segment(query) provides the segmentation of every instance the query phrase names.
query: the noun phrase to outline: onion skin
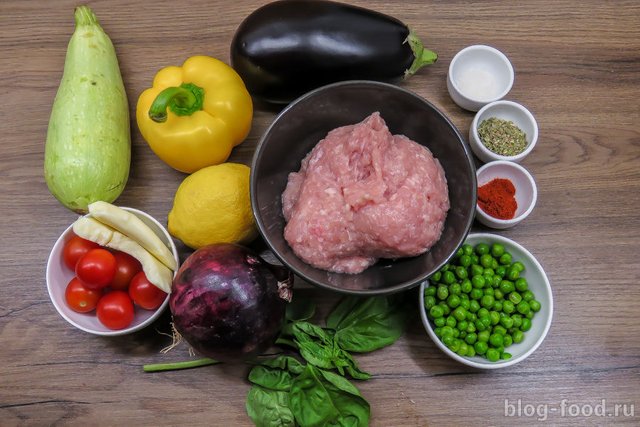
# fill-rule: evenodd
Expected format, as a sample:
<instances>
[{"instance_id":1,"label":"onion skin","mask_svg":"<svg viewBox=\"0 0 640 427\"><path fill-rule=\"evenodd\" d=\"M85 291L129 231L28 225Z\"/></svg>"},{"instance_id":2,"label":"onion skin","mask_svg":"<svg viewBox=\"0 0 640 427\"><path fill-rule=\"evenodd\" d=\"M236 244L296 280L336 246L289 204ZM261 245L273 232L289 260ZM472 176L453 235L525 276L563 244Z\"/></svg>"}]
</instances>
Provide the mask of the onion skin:
<instances>
[{"instance_id":1,"label":"onion skin","mask_svg":"<svg viewBox=\"0 0 640 427\"><path fill-rule=\"evenodd\" d=\"M215 244L198 249L185 260L173 281L169 304L175 328L196 352L220 361L231 362L250 359L266 351L276 341L284 322L286 306L291 297L292 273L286 268L269 264L248 248L233 244Z\"/></svg>"}]
</instances>

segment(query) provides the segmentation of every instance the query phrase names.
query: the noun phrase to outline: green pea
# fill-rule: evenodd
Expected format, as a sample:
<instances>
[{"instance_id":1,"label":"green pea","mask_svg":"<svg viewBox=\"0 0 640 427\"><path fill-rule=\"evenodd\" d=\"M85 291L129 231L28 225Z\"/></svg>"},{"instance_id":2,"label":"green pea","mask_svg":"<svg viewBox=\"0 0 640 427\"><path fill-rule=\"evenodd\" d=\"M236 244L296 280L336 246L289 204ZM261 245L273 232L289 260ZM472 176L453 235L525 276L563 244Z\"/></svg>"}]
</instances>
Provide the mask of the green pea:
<instances>
[{"instance_id":1,"label":"green pea","mask_svg":"<svg viewBox=\"0 0 640 427\"><path fill-rule=\"evenodd\" d=\"M437 305L437 301L436 301L435 297L431 296L426 296L425 299L425 307L428 311L429 310L434 306Z\"/></svg>"},{"instance_id":2,"label":"green pea","mask_svg":"<svg viewBox=\"0 0 640 427\"><path fill-rule=\"evenodd\" d=\"M443 273L442 280L445 284L451 284L456 282L456 278L455 274L451 271L446 271Z\"/></svg>"},{"instance_id":3,"label":"green pea","mask_svg":"<svg viewBox=\"0 0 640 427\"><path fill-rule=\"evenodd\" d=\"M520 328L522 324L522 319L521 315L517 314L513 315L511 317L514 323L513 322L513 327L516 328Z\"/></svg>"},{"instance_id":4,"label":"green pea","mask_svg":"<svg viewBox=\"0 0 640 427\"><path fill-rule=\"evenodd\" d=\"M480 303L482 307L489 309L492 308L494 301L494 297L491 295L484 295L481 299Z\"/></svg>"},{"instance_id":5,"label":"green pea","mask_svg":"<svg viewBox=\"0 0 640 427\"><path fill-rule=\"evenodd\" d=\"M515 287L514 283L508 280L501 280L499 287L499 288L504 294L508 294L514 291Z\"/></svg>"},{"instance_id":6,"label":"green pea","mask_svg":"<svg viewBox=\"0 0 640 427\"><path fill-rule=\"evenodd\" d=\"M474 345L476 343L477 339L477 335L474 333L468 333L466 337L465 338L465 342L470 345Z\"/></svg>"},{"instance_id":7,"label":"green pea","mask_svg":"<svg viewBox=\"0 0 640 427\"><path fill-rule=\"evenodd\" d=\"M469 323L465 320L462 320L457 323L457 329L461 331L466 331L468 324Z\"/></svg>"},{"instance_id":8,"label":"green pea","mask_svg":"<svg viewBox=\"0 0 640 427\"><path fill-rule=\"evenodd\" d=\"M469 244L464 243L462 246L463 253L468 256L470 256L472 255L474 251L472 246Z\"/></svg>"},{"instance_id":9,"label":"green pea","mask_svg":"<svg viewBox=\"0 0 640 427\"><path fill-rule=\"evenodd\" d=\"M485 243L480 243L475 246L475 253L479 256L481 256L489 253L490 249L489 245Z\"/></svg>"},{"instance_id":10,"label":"green pea","mask_svg":"<svg viewBox=\"0 0 640 427\"><path fill-rule=\"evenodd\" d=\"M512 318L510 317L505 316L500 319L500 326L501 324L504 328L508 329L512 328L514 323Z\"/></svg>"},{"instance_id":11,"label":"green pea","mask_svg":"<svg viewBox=\"0 0 640 427\"><path fill-rule=\"evenodd\" d=\"M450 347L452 343L455 339L452 335L443 335L441 339L444 345L448 347Z\"/></svg>"},{"instance_id":12,"label":"green pea","mask_svg":"<svg viewBox=\"0 0 640 427\"><path fill-rule=\"evenodd\" d=\"M477 313L480 308L480 305L476 299L474 299L469 302L469 308L468 310L473 313Z\"/></svg>"},{"instance_id":13,"label":"green pea","mask_svg":"<svg viewBox=\"0 0 640 427\"><path fill-rule=\"evenodd\" d=\"M486 342L480 341L476 341L474 345L474 348L477 354L482 355L483 355L487 352L488 348L488 344L487 346Z\"/></svg>"},{"instance_id":14,"label":"green pea","mask_svg":"<svg viewBox=\"0 0 640 427\"><path fill-rule=\"evenodd\" d=\"M520 277L515 280L515 287L519 292L523 292L527 290L528 290L528 284L527 279L523 277ZM513 265L510 269L514 269Z\"/></svg>"},{"instance_id":15,"label":"green pea","mask_svg":"<svg viewBox=\"0 0 640 427\"><path fill-rule=\"evenodd\" d=\"M457 352L460 356L466 356L468 350L468 346L465 342L461 342L459 348Z\"/></svg>"},{"instance_id":16,"label":"green pea","mask_svg":"<svg viewBox=\"0 0 640 427\"><path fill-rule=\"evenodd\" d=\"M450 265L451 264L447 263L439 270L443 272L443 273L449 270L450 269Z\"/></svg>"},{"instance_id":17,"label":"green pea","mask_svg":"<svg viewBox=\"0 0 640 427\"><path fill-rule=\"evenodd\" d=\"M484 342L488 342L490 337L490 333L488 330L485 330L478 332L478 341Z\"/></svg>"},{"instance_id":18,"label":"green pea","mask_svg":"<svg viewBox=\"0 0 640 427\"><path fill-rule=\"evenodd\" d=\"M499 323L500 317L499 313L495 311L490 311L490 314L489 314L491 322L492 325L496 325Z\"/></svg>"},{"instance_id":19,"label":"green pea","mask_svg":"<svg viewBox=\"0 0 640 427\"><path fill-rule=\"evenodd\" d=\"M533 312L537 312L540 311L541 307L541 306L540 302L534 299L534 300L529 301L529 303L530 307Z\"/></svg>"},{"instance_id":20,"label":"green pea","mask_svg":"<svg viewBox=\"0 0 640 427\"><path fill-rule=\"evenodd\" d=\"M507 352L503 352L501 355L501 359L503 360L507 360L511 358L512 356L511 354Z\"/></svg>"},{"instance_id":21,"label":"green pea","mask_svg":"<svg viewBox=\"0 0 640 427\"><path fill-rule=\"evenodd\" d=\"M499 263L503 265L510 265L512 261L512 256L507 252L504 253L504 254L499 257Z\"/></svg>"},{"instance_id":22,"label":"green pea","mask_svg":"<svg viewBox=\"0 0 640 427\"><path fill-rule=\"evenodd\" d=\"M460 299L457 295L453 294L452 294L448 296L447 300L446 300L449 307L451 308L455 308L459 306L460 304Z\"/></svg>"},{"instance_id":23,"label":"green pea","mask_svg":"<svg viewBox=\"0 0 640 427\"><path fill-rule=\"evenodd\" d=\"M514 291L509 294L509 299L512 303L517 305L518 304L522 301L522 297L521 296L518 292Z\"/></svg>"},{"instance_id":24,"label":"green pea","mask_svg":"<svg viewBox=\"0 0 640 427\"><path fill-rule=\"evenodd\" d=\"M439 317L435 319L434 320L434 325L441 328L445 326L446 325L446 321L444 317Z\"/></svg>"},{"instance_id":25,"label":"green pea","mask_svg":"<svg viewBox=\"0 0 640 427\"><path fill-rule=\"evenodd\" d=\"M460 258L463 254L464 256L464 252L461 246L456 252L455 255L456 258Z\"/></svg>"},{"instance_id":26,"label":"green pea","mask_svg":"<svg viewBox=\"0 0 640 427\"><path fill-rule=\"evenodd\" d=\"M442 301L438 303L438 306L442 308L443 312L444 317L445 316L449 315L451 311L450 309L444 301Z\"/></svg>"},{"instance_id":27,"label":"green pea","mask_svg":"<svg viewBox=\"0 0 640 427\"><path fill-rule=\"evenodd\" d=\"M466 299L461 300L460 306L466 310L468 310L470 307L470 302L467 297Z\"/></svg>"},{"instance_id":28,"label":"green pea","mask_svg":"<svg viewBox=\"0 0 640 427\"><path fill-rule=\"evenodd\" d=\"M430 278L430 282L435 285L436 284L440 281L442 277L442 272L440 271L435 272ZM427 289L429 289L428 287Z\"/></svg>"},{"instance_id":29,"label":"green pea","mask_svg":"<svg viewBox=\"0 0 640 427\"><path fill-rule=\"evenodd\" d=\"M474 276L481 276L484 270L482 266L478 264L472 264L471 268L470 269L470 275L473 279Z\"/></svg>"},{"instance_id":30,"label":"green pea","mask_svg":"<svg viewBox=\"0 0 640 427\"><path fill-rule=\"evenodd\" d=\"M517 304L517 308L516 306L518 312L524 315L526 315L531 311L529 303L528 303L524 300Z\"/></svg>"},{"instance_id":31,"label":"green pea","mask_svg":"<svg viewBox=\"0 0 640 427\"><path fill-rule=\"evenodd\" d=\"M483 331L488 327L479 319L477 319L474 323L475 326L477 331Z\"/></svg>"},{"instance_id":32,"label":"green pea","mask_svg":"<svg viewBox=\"0 0 640 427\"><path fill-rule=\"evenodd\" d=\"M530 290L526 290L521 294L523 300L529 302L535 299L535 295Z\"/></svg>"},{"instance_id":33,"label":"green pea","mask_svg":"<svg viewBox=\"0 0 640 427\"><path fill-rule=\"evenodd\" d=\"M505 335L504 338L504 347L509 347L513 342L512 336L510 335Z\"/></svg>"},{"instance_id":34,"label":"green pea","mask_svg":"<svg viewBox=\"0 0 640 427\"><path fill-rule=\"evenodd\" d=\"M503 312L507 314L510 314L514 312L515 310L515 306L511 300L504 300L503 303Z\"/></svg>"},{"instance_id":35,"label":"green pea","mask_svg":"<svg viewBox=\"0 0 640 427\"><path fill-rule=\"evenodd\" d=\"M499 265L499 263L497 259L494 258L492 259L491 268L495 270Z\"/></svg>"},{"instance_id":36,"label":"green pea","mask_svg":"<svg viewBox=\"0 0 640 427\"><path fill-rule=\"evenodd\" d=\"M471 264L473 265L477 265L479 262L479 258L475 253L470 256L471 260Z\"/></svg>"},{"instance_id":37,"label":"green pea","mask_svg":"<svg viewBox=\"0 0 640 427\"><path fill-rule=\"evenodd\" d=\"M491 282L491 286L494 288L499 288L499 284L501 283L502 278L496 274L496 275L493 276Z\"/></svg>"},{"instance_id":38,"label":"green pea","mask_svg":"<svg viewBox=\"0 0 640 427\"><path fill-rule=\"evenodd\" d=\"M492 321L491 316L490 314L486 316L481 318L480 319L483 324L484 324L486 329L489 329L491 325L492 327Z\"/></svg>"},{"instance_id":39,"label":"green pea","mask_svg":"<svg viewBox=\"0 0 640 427\"><path fill-rule=\"evenodd\" d=\"M487 269L492 267L493 263L493 257L488 253L486 253L480 256L480 264L483 268Z\"/></svg>"},{"instance_id":40,"label":"green pea","mask_svg":"<svg viewBox=\"0 0 640 427\"><path fill-rule=\"evenodd\" d=\"M472 300L477 300L481 299L484 294L482 290L482 289L477 288L473 288L470 293L470 296Z\"/></svg>"},{"instance_id":41,"label":"green pea","mask_svg":"<svg viewBox=\"0 0 640 427\"><path fill-rule=\"evenodd\" d=\"M459 350L461 341L458 339L454 339L451 343L449 347L450 350L454 352L456 352Z\"/></svg>"},{"instance_id":42,"label":"green pea","mask_svg":"<svg viewBox=\"0 0 640 427\"><path fill-rule=\"evenodd\" d=\"M453 328L453 333L452 335L456 338L458 338L460 333L460 332L456 327L454 330Z\"/></svg>"},{"instance_id":43,"label":"green pea","mask_svg":"<svg viewBox=\"0 0 640 427\"><path fill-rule=\"evenodd\" d=\"M455 274L458 279L463 279L467 278L468 275L467 270L464 266L457 266L455 269Z\"/></svg>"},{"instance_id":44,"label":"green pea","mask_svg":"<svg viewBox=\"0 0 640 427\"><path fill-rule=\"evenodd\" d=\"M523 318L522 320L522 324L520 328L521 331L525 332L530 330L532 325L531 320L527 318Z\"/></svg>"},{"instance_id":45,"label":"green pea","mask_svg":"<svg viewBox=\"0 0 640 427\"><path fill-rule=\"evenodd\" d=\"M492 348L489 348L486 352L486 357L489 361L494 362L498 361L500 357L500 353L496 350Z\"/></svg>"},{"instance_id":46,"label":"green pea","mask_svg":"<svg viewBox=\"0 0 640 427\"><path fill-rule=\"evenodd\" d=\"M533 317L535 313L536 312L530 311L525 315L526 318L530 320L534 318Z\"/></svg>"},{"instance_id":47,"label":"green pea","mask_svg":"<svg viewBox=\"0 0 640 427\"><path fill-rule=\"evenodd\" d=\"M449 291L447 286L443 285L439 285L437 291L437 297L441 300L445 300L447 299L449 295Z\"/></svg>"},{"instance_id":48,"label":"green pea","mask_svg":"<svg viewBox=\"0 0 640 427\"><path fill-rule=\"evenodd\" d=\"M511 267L516 269L521 272L525 270L525 267L523 263L519 261L515 261L511 266Z\"/></svg>"},{"instance_id":49,"label":"green pea","mask_svg":"<svg viewBox=\"0 0 640 427\"><path fill-rule=\"evenodd\" d=\"M453 312L453 316L455 317L458 322L465 320L466 316L466 310L462 307L457 307Z\"/></svg>"},{"instance_id":50,"label":"green pea","mask_svg":"<svg viewBox=\"0 0 640 427\"><path fill-rule=\"evenodd\" d=\"M495 274L495 272L493 268L489 267L483 270L483 276L485 276L486 281L489 277L493 277Z\"/></svg>"},{"instance_id":51,"label":"green pea","mask_svg":"<svg viewBox=\"0 0 640 427\"><path fill-rule=\"evenodd\" d=\"M468 278L464 278L461 284L461 291L466 294L468 294L472 289L472 282Z\"/></svg>"},{"instance_id":52,"label":"green pea","mask_svg":"<svg viewBox=\"0 0 640 427\"><path fill-rule=\"evenodd\" d=\"M516 330L512 335L513 343L521 343L524 339L524 333L520 330Z\"/></svg>"},{"instance_id":53,"label":"green pea","mask_svg":"<svg viewBox=\"0 0 640 427\"><path fill-rule=\"evenodd\" d=\"M461 300L469 300L469 296L463 292L459 295L459 296Z\"/></svg>"},{"instance_id":54,"label":"green pea","mask_svg":"<svg viewBox=\"0 0 640 427\"><path fill-rule=\"evenodd\" d=\"M437 326L434 330L435 335L440 338L442 337L442 328L438 327Z\"/></svg>"},{"instance_id":55,"label":"green pea","mask_svg":"<svg viewBox=\"0 0 640 427\"><path fill-rule=\"evenodd\" d=\"M506 267L502 265L499 265L495 270L496 275L503 277L506 273Z\"/></svg>"},{"instance_id":56,"label":"green pea","mask_svg":"<svg viewBox=\"0 0 640 427\"><path fill-rule=\"evenodd\" d=\"M507 270L506 274L506 278L511 281L516 281L519 277L520 279L520 273L518 270L514 269L511 267L510 266Z\"/></svg>"},{"instance_id":57,"label":"green pea","mask_svg":"<svg viewBox=\"0 0 640 427\"><path fill-rule=\"evenodd\" d=\"M461 293L461 285L458 283L454 283L449 285L449 294L460 295Z\"/></svg>"},{"instance_id":58,"label":"green pea","mask_svg":"<svg viewBox=\"0 0 640 427\"><path fill-rule=\"evenodd\" d=\"M431 308L429 312L430 315L433 319L438 318L443 316L444 314L442 307L440 305L436 305L432 307Z\"/></svg>"},{"instance_id":59,"label":"green pea","mask_svg":"<svg viewBox=\"0 0 640 427\"><path fill-rule=\"evenodd\" d=\"M502 301L496 300L493 305L492 309L495 311L502 312L503 308L503 304Z\"/></svg>"},{"instance_id":60,"label":"green pea","mask_svg":"<svg viewBox=\"0 0 640 427\"><path fill-rule=\"evenodd\" d=\"M471 264L471 259L470 255L466 254L463 254L459 259L459 263L461 266L466 268L470 266Z\"/></svg>"},{"instance_id":61,"label":"green pea","mask_svg":"<svg viewBox=\"0 0 640 427\"><path fill-rule=\"evenodd\" d=\"M425 291L424 295L427 296L436 296L436 287L434 286L430 286L426 288L425 287Z\"/></svg>"},{"instance_id":62,"label":"green pea","mask_svg":"<svg viewBox=\"0 0 640 427\"><path fill-rule=\"evenodd\" d=\"M499 243L494 243L491 245L491 249L490 251L491 255L497 258L501 256L505 253L505 249L503 245Z\"/></svg>"},{"instance_id":63,"label":"green pea","mask_svg":"<svg viewBox=\"0 0 640 427\"><path fill-rule=\"evenodd\" d=\"M462 331L458 330L459 335L458 335L460 339L464 339L466 337L467 333L466 331Z\"/></svg>"},{"instance_id":64,"label":"green pea","mask_svg":"<svg viewBox=\"0 0 640 427\"><path fill-rule=\"evenodd\" d=\"M467 357L472 357L476 356L476 352L473 346L469 346L467 352Z\"/></svg>"},{"instance_id":65,"label":"green pea","mask_svg":"<svg viewBox=\"0 0 640 427\"><path fill-rule=\"evenodd\" d=\"M484 317L488 317L489 315L489 311L485 308L480 308L477 313L478 317L480 318Z\"/></svg>"},{"instance_id":66,"label":"green pea","mask_svg":"<svg viewBox=\"0 0 640 427\"><path fill-rule=\"evenodd\" d=\"M496 334L503 335L503 336L507 334L507 330L502 326L500 325L496 325L493 329L492 334Z\"/></svg>"},{"instance_id":67,"label":"green pea","mask_svg":"<svg viewBox=\"0 0 640 427\"><path fill-rule=\"evenodd\" d=\"M471 280L473 287L477 289L481 289L484 288L485 284L485 278L481 275L480 274L472 276Z\"/></svg>"},{"instance_id":68,"label":"green pea","mask_svg":"<svg viewBox=\"0 0 640 427\"><path fill-rule=\"evenodd\" d=\"M493 288L489 287L490 288L484 288L483 290L483 294L486 295L494 296L494 292L495 292Z\"/></svg>"},{"instance_id":69,"label":"green pea","mask_svg":"<svg viewBox=\"0 0 640 427\"><path fill-rule=\"evenodd\" d=\"M466 332L469 333L474 333L476 332L476 328L474 323L475 322L470 320L466 329Z\"/></svg>"},{"instance_id":70,"label":"green pea","mask_svg":"<svg viewBox=\"0 0 640 427\"><path fill-rule=\"evenodd\" d=\"M494 294L494 298L499 302L504 299L504 295L502 291L499 289L495 289ZM503 309L501 307L499 311ZM502 302L501 305L502 307Z\"/></svg>"},{"instance_id":71,"label":"green pea","mask_svg":"<svg viewBox=\"0 0 640 427\"><path fill-rule=\"evenodd\" d=\"M456 327L457 321L452 315L450 315L446 317L446 325L451 327L452 328Z\"/></svg>"}]
</instances>

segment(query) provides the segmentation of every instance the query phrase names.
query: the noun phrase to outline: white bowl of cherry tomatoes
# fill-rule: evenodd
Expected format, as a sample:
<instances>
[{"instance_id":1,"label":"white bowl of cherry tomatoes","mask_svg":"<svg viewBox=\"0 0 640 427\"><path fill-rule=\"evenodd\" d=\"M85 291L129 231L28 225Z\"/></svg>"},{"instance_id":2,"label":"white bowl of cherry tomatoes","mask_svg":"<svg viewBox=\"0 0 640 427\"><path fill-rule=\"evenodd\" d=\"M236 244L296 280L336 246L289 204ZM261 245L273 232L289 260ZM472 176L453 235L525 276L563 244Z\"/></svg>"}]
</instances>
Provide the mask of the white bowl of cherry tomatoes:
<instances>
[{"instance_id":1,"label":"white bowl of cherry tomatoes","mask_svg":"<svg viewBox=\"0 0 640 427\"><path fill-rule=\"evenodd\" d=\"M63 232L54 245L48 260L46 272L47 288L52 302L59 314L68 322L79 329L92 334L104 336L115 336L128 334L142 329L154 322L168 306L169 295L151 283L146 277L138 260L123 252L107 248L80 237L73 232L73 223ZM177 264L179 261L176 246L166 229L156 220L146 213L136 209L122 207L141 219L157 235L173 254Z\"/></svg>"}]
</instances>

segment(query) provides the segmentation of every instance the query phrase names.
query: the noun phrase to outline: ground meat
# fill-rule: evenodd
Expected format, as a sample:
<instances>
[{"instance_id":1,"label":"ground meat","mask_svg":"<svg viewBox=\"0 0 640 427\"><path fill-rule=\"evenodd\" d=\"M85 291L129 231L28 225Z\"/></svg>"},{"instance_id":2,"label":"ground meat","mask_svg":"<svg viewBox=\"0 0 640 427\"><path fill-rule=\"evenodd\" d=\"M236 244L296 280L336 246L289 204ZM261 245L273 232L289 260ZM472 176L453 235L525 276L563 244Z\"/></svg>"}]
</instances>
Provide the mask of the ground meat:
<instances>
[{"instance_id":1,"label":"ground meat","mask_svg":"<svg viewBox=\"0 0 640 427\"><path fill-rule=\"evenodd\" d=\"M332 130L303 160L300 171L289 174L287 186L282 196L283 212L286 222L284 237L298 257L317 268L344 273L360 273L381 258L395 258L418 255L427 251L440 237L449 205L447 184L443 169L427 148L401 135L392 135L378 112L373 114L360 123Z\"/></svg>"}]
</instances>

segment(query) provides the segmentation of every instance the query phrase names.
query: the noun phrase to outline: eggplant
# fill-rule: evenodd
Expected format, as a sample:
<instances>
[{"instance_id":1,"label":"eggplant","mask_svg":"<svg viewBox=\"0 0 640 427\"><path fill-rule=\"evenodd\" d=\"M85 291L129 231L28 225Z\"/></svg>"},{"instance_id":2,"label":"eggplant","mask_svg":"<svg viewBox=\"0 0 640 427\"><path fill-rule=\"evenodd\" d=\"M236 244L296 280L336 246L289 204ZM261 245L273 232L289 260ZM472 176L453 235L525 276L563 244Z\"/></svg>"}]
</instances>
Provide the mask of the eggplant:
<instances>
[{"instance_id":1,"label":"eggplant","mask_svg":"<svg viewBox=\"0 0 640 427\"><path fill-rule=\"evenodd\" d=\"M334 82L348 80L370 80L395 82L412 75L423 66L437 61L437 53L423 47L422 43L406 24L393 17L364 8L326 0L279 0L257 9L242 22L236 31L231 46L231 62L233 67L243 79L250 93L256 98L272 103L286 103L315 88Z\"/></svg>"}]
</instances>

